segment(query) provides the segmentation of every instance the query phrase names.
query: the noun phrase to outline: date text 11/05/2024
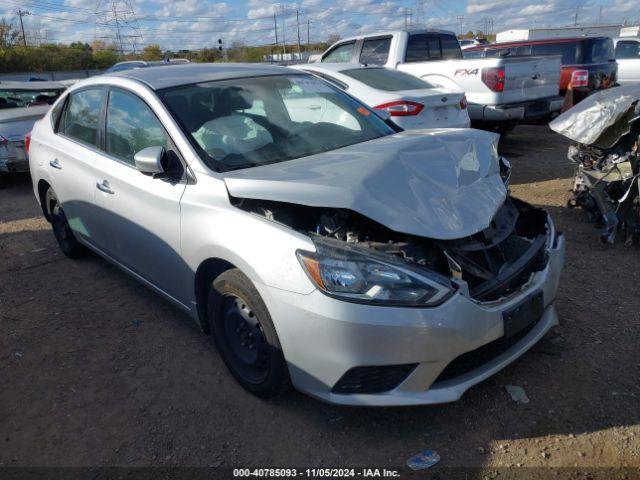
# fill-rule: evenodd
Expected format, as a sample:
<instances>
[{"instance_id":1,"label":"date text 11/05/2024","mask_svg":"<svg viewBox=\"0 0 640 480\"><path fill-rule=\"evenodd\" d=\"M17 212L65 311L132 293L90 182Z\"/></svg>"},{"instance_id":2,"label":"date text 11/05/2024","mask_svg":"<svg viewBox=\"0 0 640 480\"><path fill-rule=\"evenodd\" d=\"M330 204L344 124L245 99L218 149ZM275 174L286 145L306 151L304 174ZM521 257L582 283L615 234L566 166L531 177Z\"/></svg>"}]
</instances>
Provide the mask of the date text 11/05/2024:
<instances>
[{"instance_id":1,"label":"date text 11/05/2024","mask_svg":"<svg viewBox=\"0 0 640 480\"><path fill-rule=\"evenodd\" d=\"M233 470L233 478L251 477L274 478L280 477L289 478L296 477L319 478L355 478L359 477L366 478L387 478L400 477L400 473L396 470L383 468L363 468L359 469L353 468L309 468L305 469L285 468L239 468Z\"/></svg>"}]
</instances>

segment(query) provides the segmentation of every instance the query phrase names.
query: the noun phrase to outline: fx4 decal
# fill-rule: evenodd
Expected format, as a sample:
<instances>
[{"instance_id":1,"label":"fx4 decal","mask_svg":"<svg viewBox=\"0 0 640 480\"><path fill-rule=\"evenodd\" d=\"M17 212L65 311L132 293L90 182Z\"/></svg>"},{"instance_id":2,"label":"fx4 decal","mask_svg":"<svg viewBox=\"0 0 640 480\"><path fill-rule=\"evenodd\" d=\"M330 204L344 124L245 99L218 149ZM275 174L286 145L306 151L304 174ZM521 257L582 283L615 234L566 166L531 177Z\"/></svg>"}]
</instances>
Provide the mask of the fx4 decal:
<instances>
[{"instance_id":1,"label":"fx4 decal","mask_svg":"<svg viewBox=\"0 0 640 480\"><path fill-rule=\"evenodd\" d=\"M466 76L477 75L479 71L479 68L476 68L472 69L457 69L454 74L454 76Z\"/></svg>"}]
</instances>

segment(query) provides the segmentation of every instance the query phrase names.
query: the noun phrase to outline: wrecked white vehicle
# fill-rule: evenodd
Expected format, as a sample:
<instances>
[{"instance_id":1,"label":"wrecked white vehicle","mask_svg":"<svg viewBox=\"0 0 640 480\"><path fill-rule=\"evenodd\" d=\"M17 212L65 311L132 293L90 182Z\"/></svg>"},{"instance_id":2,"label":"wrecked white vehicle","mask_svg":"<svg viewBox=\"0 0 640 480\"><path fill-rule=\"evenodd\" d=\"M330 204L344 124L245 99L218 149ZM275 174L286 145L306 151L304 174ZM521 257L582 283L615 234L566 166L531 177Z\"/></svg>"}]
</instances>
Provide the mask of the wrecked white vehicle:
<instances>
[{"instance_id":1,"label":"wrecked white vehicle","mask_svg":"<svg viewBox=\"0 0 640 480\"><path fill-rule=\"evenodd\" d=\"M328 402L359 405L401 405L446 402L458 399L468 388L502 369L534 345L557 321L554 302L564 255L564 241L545 212L507 195L508 164L497 157L497 135L475 130L459 129L398 132L362 103L309 74L279 67L232 64L193 64L164 69L147 68L96 77L76 84L33 129L30 159L34 191L64 253L75 258L88 246L188 312L213 337L223 360L243 388L263 397L274 396L291 386ZM314 108L325 103L332 114L324 119Z\"/></svg>"},{"instance_id":2,"label":"wrecked white vehicle","mask_svg":"<svg viewBox=\"0 0 640 480\"><path fill-rule=\"evenodd\" d=\"M578 164L571 196L568 202L569 207L582 207L601 230L601 242L613 244L620 231L624 236L627 245L640 244L640 200L639 193L640 171L640 85L634 84L596 93L550 122L550 128L575 142L569 147L568 158Z\"/></svg>"}]
</instances>

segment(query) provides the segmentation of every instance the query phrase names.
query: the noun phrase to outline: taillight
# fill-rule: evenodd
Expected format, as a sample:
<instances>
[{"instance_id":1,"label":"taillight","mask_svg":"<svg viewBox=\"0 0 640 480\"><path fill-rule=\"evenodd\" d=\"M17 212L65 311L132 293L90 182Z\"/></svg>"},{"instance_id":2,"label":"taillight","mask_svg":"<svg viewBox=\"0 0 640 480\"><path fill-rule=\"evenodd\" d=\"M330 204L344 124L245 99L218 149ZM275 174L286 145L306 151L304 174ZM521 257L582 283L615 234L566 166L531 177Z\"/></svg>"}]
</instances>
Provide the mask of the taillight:
<instances>
[{"instance_id":1,"label":"taillight","mask_svg":"<svg viewBox=\"0 0 640 480\"><path fill-rule=\"evenodd\" d=\"M392 101L394 102L384 103L373 108L386 111L392 116L412 116L417 115L424 109L424 105L416 102L410 101Z\"/></svg>"},{"instance_id":2,"label":"taillight","mask_svg":"<svg viewBox=\"0 0 640 480\"><path fill-rule=\"evenodd\" d=\"M571 86L575 88L576 87L587 87L588 85L589 74L588 70L573 70L571 77Z\"/></svg>"},{"instance_id":3,"label":"taillight","mask_svg":"<svg viewBox=\"0 0 640 480\"><path fill-rule=\"evenodd\" d=\"M505 79L505 72L504 67L491 67L489 68L483 68L481 76L482 82L491 90L495 92L500 92L504 91Z\"/></svg>"},{"instance_id":4,"label":"taillight","mask_svg":"<svg viewBox=\"0 0 640 480\"><path fill-rule=\"evenodd\" d=\"M27 155L29 152L30 145L31 139L31 133L27 133L25 136L24 142L25 148Z\"/></svg>"},{"instance_id":5,"label":"taillight","mask_svg":"<svg viewBox=\"0 0 640 480\"><path fill-rule=\"evenodd\" d=\"M467 101L466 96L463 96L459 103L461 109L463 110L467 108Z\"/></svg>"}]
</instances>

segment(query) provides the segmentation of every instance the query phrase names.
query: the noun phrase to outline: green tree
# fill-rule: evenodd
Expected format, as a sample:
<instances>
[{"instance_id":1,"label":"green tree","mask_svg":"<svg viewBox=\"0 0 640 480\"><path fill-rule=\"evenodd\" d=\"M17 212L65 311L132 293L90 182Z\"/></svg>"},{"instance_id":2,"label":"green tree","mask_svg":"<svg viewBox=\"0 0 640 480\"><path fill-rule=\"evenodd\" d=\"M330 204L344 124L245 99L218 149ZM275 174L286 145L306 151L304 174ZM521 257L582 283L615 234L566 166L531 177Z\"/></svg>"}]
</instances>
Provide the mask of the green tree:
<instances>
[{"instance_id":1,"label":"green tree","mask_svg":"<svg viewBox=\"0 0 640 480\"><path fill-rule=\"evenodd\" d=\"M147 61L162 60L163 56L162 51L159 45L155 44L152 45L144 46L142 54L142 59Z\"/></svg>"},{"instance_id":2,"label":"green tree","mask_svg":"<svg viewBox=\"0 0 640 480\"><path fill-rule=\"evenodd\" d=\"M95 68L100 69L104 69L108 68L114 64L118 62L118 54L117 50L114 46L110 46L93 52L92 58L93 62Z\"/></svg>"}]
</instances>

